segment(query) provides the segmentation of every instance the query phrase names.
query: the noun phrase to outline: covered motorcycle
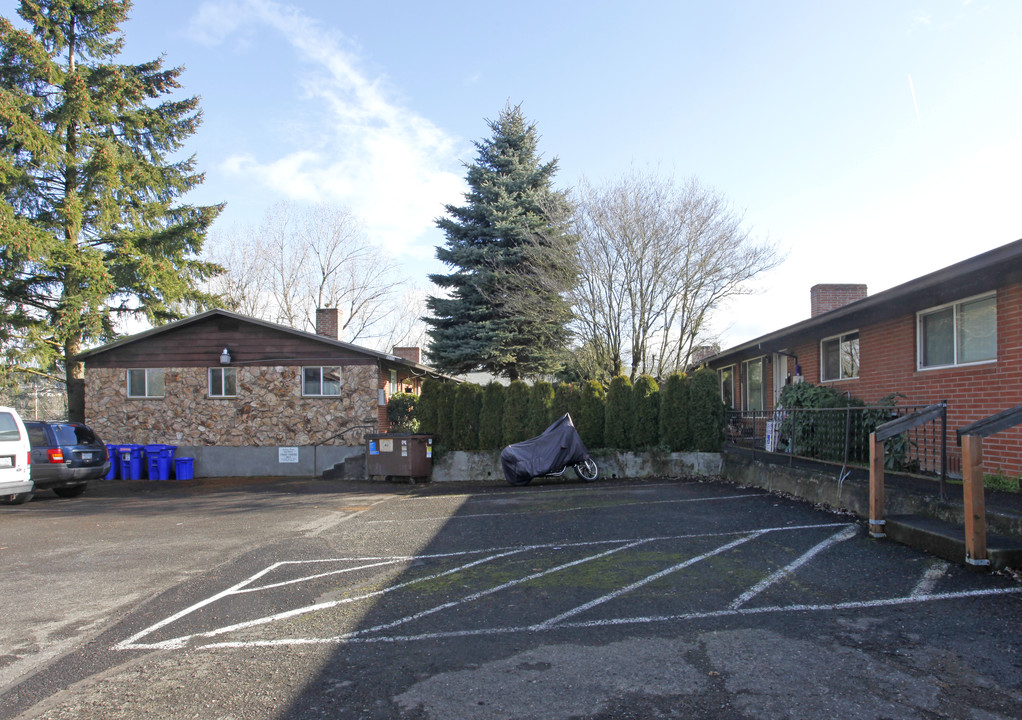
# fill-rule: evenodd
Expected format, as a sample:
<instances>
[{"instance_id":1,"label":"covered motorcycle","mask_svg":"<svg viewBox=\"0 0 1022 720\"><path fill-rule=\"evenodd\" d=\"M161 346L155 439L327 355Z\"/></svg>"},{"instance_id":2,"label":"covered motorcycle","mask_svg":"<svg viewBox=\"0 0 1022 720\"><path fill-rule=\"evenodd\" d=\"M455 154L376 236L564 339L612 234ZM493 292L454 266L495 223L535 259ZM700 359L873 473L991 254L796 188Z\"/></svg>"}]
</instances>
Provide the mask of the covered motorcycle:
<instances>
[{"instance_id":1,"label":"covered motorcycle","mask_svg":"<svg viewBox=\"0 0 1022 720\"><path fill-rule=\"evenodd\" d=\"M535 477L546 475L560 475L569 465L573 466L577 475L588 482L596 479L598 470L574 426L568 413L551 424L540 436L504 447L500 457L506 481L512 485L526 485Z\"/></svg>"}]
</instances>

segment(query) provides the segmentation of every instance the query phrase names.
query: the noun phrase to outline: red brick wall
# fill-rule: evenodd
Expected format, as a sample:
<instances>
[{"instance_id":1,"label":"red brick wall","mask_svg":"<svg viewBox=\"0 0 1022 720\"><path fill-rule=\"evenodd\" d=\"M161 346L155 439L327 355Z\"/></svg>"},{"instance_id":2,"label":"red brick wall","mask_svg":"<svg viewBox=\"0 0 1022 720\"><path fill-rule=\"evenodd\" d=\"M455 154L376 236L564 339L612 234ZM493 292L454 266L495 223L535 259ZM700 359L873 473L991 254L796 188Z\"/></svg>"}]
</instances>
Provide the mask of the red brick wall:
<instances>
[{"instance_id":1,"label":"red brick wall","mask_svg":"<svg viewBox=\"0 0 1022 720\"><path fill-rule=\"evenodd\" d=\"M849 327L846 331L858 330L860 335L860 375L857 379L820 383L820 342L803 344L795 349L806 381L829 386L870 403L896 392L908 396L897 400L902 405L927 404L948 400L948 454L958 454L956 429L1022 403L1022 285L1013 285L997 291L998 350L996 362L964 367L921 371L916 369L916 315L912 313L873 326ZM1022 474L1022 426L985 438L983 446L985 472L995 473L999 470L1015 476Z\"/></svg>"}]
</instances>

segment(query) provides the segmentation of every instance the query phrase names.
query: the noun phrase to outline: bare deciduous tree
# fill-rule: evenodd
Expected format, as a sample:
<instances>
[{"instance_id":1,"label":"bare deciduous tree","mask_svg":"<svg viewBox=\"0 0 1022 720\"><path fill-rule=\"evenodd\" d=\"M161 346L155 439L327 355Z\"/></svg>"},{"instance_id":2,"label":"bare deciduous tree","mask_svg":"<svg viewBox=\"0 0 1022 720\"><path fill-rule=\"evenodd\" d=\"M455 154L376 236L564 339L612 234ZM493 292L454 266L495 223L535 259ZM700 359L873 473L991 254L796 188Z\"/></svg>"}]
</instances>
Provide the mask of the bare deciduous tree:
<instances>
[{"instance_id":1,"label":"bare deciduous tree","mask_svg":"<svg viewBox=\"0 0 1022 720\"><path fill-rule=\"evenodd\" d=\"M238 312L308 331L315 331L315 308L336 307L342 311L341 338L347 342L370 344L408 333L406 313L401 311L401 300L406 281L398 275L396 261L367 239L357 218L348 209L329 205L301 208L281 202L270 209L259 226L251 230L216 233L211 246L211 258L225 268L225 273L214 281L210 289L224 298L228 306Z\"/></svg>"},{"instance_id":2,"label":"bare deciduous tree","mask_svg":"<svg viewBox=\"0 0 1022 720\"><path fill-rule=\"evenodd\" d=\"M771 244L757 242L742 225L742 218L721 195L691 179L682 186L656 173L633 173L598 189L584 180L576 194L576 231L579 237L579 282L573 293L577 337L594 373L606 367L613 375L628 367L632 377L645 373L660 377L685 368L694 347L706 338L710 314L724 299L749 292L748 282L758 273L773 267L783 259Z\"/></svg>"}]
</instances>

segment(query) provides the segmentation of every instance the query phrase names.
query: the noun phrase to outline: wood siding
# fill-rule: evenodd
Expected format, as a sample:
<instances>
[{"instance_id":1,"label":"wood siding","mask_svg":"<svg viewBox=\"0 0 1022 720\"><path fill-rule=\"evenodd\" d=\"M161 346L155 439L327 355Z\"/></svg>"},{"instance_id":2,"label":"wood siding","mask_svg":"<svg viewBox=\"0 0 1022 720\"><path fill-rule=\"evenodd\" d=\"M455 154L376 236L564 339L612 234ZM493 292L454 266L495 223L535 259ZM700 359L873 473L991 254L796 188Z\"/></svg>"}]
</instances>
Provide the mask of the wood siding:
<instances>
[{"instance_id":1,"label":"wood siding","mask_svg":"<svg viewBox=\"0 0 1022 720\"><path fill-rule=\"evenodd\" d=\"M341 364L346 365L372 365L380 362L377 358L349 349L256 324L225 317L214 317L110 349L85 359L87 367L104 368L212 367L219 366L219 357L225 346L229 350L232 365L296 366Z\"/></svg>"}]
</instances>

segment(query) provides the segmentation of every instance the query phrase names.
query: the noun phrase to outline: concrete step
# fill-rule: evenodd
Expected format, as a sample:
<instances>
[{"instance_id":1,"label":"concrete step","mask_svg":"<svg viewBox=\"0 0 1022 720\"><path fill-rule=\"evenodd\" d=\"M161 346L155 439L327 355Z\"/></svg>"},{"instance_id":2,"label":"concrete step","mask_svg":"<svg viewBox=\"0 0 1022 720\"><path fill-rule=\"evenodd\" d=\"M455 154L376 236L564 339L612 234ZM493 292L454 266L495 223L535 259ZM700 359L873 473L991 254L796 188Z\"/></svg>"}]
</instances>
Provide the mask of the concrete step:
<instances>
[{"instance_id":1,"label":"concrete step","mask_svg":"<svg viewBox=\"0 0 1022 720\"><path fill-rule=\"evenodd\" d=\"M888 538L900 543L923 550L929 553L956 563L966 564L965 531L963 526L928 517L913 515L895 515L886 518L885 534ZM1022 567L1022 540L1015 538L987 532L987 555L990 565L981 567L987 567L991 570L998 570L1008 567L1017 569Z\"/></svg>"}]
</instances>

